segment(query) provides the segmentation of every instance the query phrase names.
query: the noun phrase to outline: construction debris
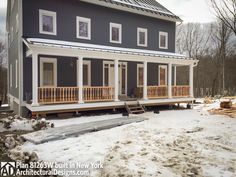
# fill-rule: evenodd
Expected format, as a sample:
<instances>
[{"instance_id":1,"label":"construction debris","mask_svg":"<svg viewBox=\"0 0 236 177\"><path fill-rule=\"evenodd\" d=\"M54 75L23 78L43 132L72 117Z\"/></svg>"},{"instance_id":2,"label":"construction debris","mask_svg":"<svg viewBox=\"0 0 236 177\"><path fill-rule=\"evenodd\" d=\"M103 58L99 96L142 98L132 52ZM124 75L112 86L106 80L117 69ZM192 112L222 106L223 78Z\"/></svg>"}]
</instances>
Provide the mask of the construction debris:
<instances>
[{"instance_id":1,"label":"construction debris","mask_svg":"<svg viewBox=\"0 0 236 177\"><path fill-rule=\"evenodd\" d=\"M206 104L210 104L214 103L214 99L211 97L205 97L204 100L205 105Z\"/></svg>"},{"instance_id":2,"label":"construction debris","mask_svg":"<svg viewBox=\"0 0 236 177\"><path fill-rule=\"evenodd\" d=\"M223 101L220 103L220 107L223 108L230 109L232 106L232 101L230 100L228 101Z\"/></svg>"},{"instance_id":3,"label":"construction debris","mask_svg":"<svg viewBox=\"0 0 236 177\"><path fill-rule=\"evenodd\" d=\"M233 105L229 108L225 108L213 109L209 111L211 114L215 114L224 115L232 118L236 118L236 105Z\"/></svg>"}]
</instances>

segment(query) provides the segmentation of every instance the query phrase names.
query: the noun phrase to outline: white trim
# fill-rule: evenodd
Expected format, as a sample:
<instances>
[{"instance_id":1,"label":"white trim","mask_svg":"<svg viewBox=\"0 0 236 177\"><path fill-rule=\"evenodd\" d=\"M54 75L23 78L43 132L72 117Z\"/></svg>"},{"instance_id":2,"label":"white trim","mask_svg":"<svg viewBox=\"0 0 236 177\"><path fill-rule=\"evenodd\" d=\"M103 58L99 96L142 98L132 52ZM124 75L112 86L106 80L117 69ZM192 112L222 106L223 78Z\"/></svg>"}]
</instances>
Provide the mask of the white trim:
<instances>
[{"instance_id":1,"label":"white trim","mask_svg":"<svg viewBox=\"0 0 236 177\"><path fill-rule=\"evenodd\" d=\"M11 0L11 12L13 10L14 6L14 4L15 0Z\"/></svg>"},{"instance_id":2,"label":"white trim","mask_svg":"<svg viewBox=\"0 0 236 177\"><path fill-rule=\"evenodd\" d=\"M12 78L13 80L12 75L13 75L12 64L10 64L10 86L12 89L13 82Z\"/></svg>"},{"instance_id":3,"label":"white trim","mask_svg":"<svg viewBox=\"0 0 236 177\"><path fill-rule=\"evenodd\" d=\"M143 72L144 72L144 65L142 64L137 64L137 87L143 87L143 85L140 85L139 82L139 68L143 68ZM143 73L143 74L144 74L145 73Z\"/></svg>"},{"instance_id":4,"label":"white trim","mask_svg":"<svg viewBox=\"0 0 236 177\"><path fill-rule=\"evenodd\" d=\"M168 49L168 34L169 33L160 31L159 34L159 48L162 49ZM165 42L166 46L161 46L161 36L165 36Z\"/></svg>"},{"instance_id":5,"label":"white trim","mask_svg":"<svg viewBox=\"0 0 236 177\"><path fill-rule=\"evenodd\" d=\"M12 102L14 102L18 104L20 104L20 103L19 99L10 94L8 94L8 96Z\"/></svg>"},{"instance_id":6,"label":"white trim","mask_svg":"<svg viewBox=\"0 0 236 177\"><path fill-rule=\"evenodd\" d=\"M18 88L18 60L16 60L15 63L15 78L16 76L15 81L15 88Z\"/></svg>"},{"instance_id":7,"label":"white trim","mask_svg":"<svg viewBox=\"0 0 236 177\"><path fill-rule=\"evenodd\" d=\"M76 19L76 37L80 39L84 39L91 40L91 20L92 19L88 18L77 16ZM79 33L79 22L84 22L88 24L88 32L87 30L88 35L87 37L83 36L80 36Z\"/></svg>"},{"instance_id":8,"label":"white trim","mask_svg":"<svg viewBox=\"0 0 236 177\"><path fill-rule=\"evenodd\" d=\"M161 86L166 86L168 81L167 80L167 65L158 65L158 85ZM160 68L165 69L165 85L161 85L160 82Z\"/></svg>"},{"instance_id":9,"label":"white trim","mask_svg":"<svg viewBox=\"0 0 236 177\"><path fill-rule=\"evenodd\" d=\"M146 61L144 61L143 64L143 98L144 100L148 100L147 91L147 73L148 67L147 69L148 65L147 67L148 62Z\"/></svg>"},{"instance_id":10,"label":"white trim","mask_svg":"<svg viewBox=\"0 0 236 177\"><path fill-rule=\"evenodd\" d=\"M12 24L10 35L10 43L12 43L14 38L14 28Z\"/></svg>"},{"instance_id":11,"label":"white trim","mask_svg":"<svg viewBox=\"0 0 236 177\"><path fill-rule=\"evenodd\" d=\"M120 72L119 77L120 78L119 81L122 82L122 71L121 73L122 69L121 65L125 65L125 73L126 71L125 76L125 85L126 83L125 87L126 85L125 90L125 94L122 94L122 85L120 82L119 87L119 91L120 89L119 94L120 95L125 95L123 96L127 95L127 90L128 76L127 77L128 71L127 62L119 62L120 67L119 68Z\"/></svg>"},{"instance_id":12,"label":"white trim","mask_svg":"<svg viewBox=\"0 0 236 177\"><path fill-rule=\"evenodd\" d=\"M88 80L88 85L82 85L85 86L91 86L91 61L89 60L83 60L83 66L86 65L88 66L88 74L87 72Z\"/></svg>"},{"instance_id":13,"label":"white trim","mask_svg":"<svg viewBox=\"0 0 236 177\"><path fill-rule=\"evenodd\" d=\"M172 63L168 63L168 98L171 99L172 97Z\"/></svg>"},{"instance_id":14,"label":"white trim","mask_svg":"<svg viewBox=\"0 0 236 177\"><path fill-rule=\"evenodd\" d=\"M54 81L54 85L51 86L56 87L57 87L57 59L55 58L50 58L40 57L40 87L47 87L49 86L44 86L43 83L43 64L46 63L52 63L53 65L53 69L54 71L53 70L54 74L53 72L54 78L53 77Z\"/></svg>"},{"instance_id":15,"label":"white trim","mask_svg":"<svg viewBox=\"0 0 236 177\"><path fill-rule=\"evenodd\" d=\"M122 42L122 25L117 23L111 23L110 21L110 43L116 43L121 44ZM112 40L112 30L113 26L114 28L118 28L119 30L119 40L118 41Z\"/></svg>"},{"instance_id":16,"label":"white trim","mask_svg":"<svg viewBox=\"0 0 236 177\"><path fill-rule=\"evenodd\" d=\"M52 35L57 35L57 14L56 12L50 11L39 9L39 33L43 34ZM53 17L53 32L43 31L43 23L42 16L44 15Z\"/></svg>"},{"instance_id":17,"label":"white trim","mask_svg":"<svg viewBox=\"0 0 236 177\"><path fill-rule=\"evenodd\" d=\"M16 17L16 33L18 33L19 29L19 16L17 12Z\"/></svg>"},{"instance_id":18,"label":"white trim","mask_svg":"<svg viewBox=\"0 0 236 177\"><path fill-rule=\"evenodd\" d=\"M97 109L95 108L110 107L111 109L114 108L116 106L125 106L126 101L120 101L114 102L116 101L112 101L110 102L101 102L93 103L75 104L66 104L48 105L41 105L37 107L35 107L29 104L26 104L26 107L33 112L38 112L53 111L66 110L81 109L92 108ZM174 98L170 99L155 99L143 100L139 100L139 103L142 104L149 105L147 104L154 105L165 105L171 103L191 102L195 99L193 98Z\"/></svg>"},{"instance_id":19,"label":"white trim","mask_svg":"<svg viewBox=\"0 0 236 177\"><path fill-rule=\"evenodd\" d=\"M148 32L147 28L142 28L138 27L137 30L137 46L146 47L148 46ZM145 39L144 44L140 44L140 32L143 32L145 35Z\"/></svg>"}]
</instances>

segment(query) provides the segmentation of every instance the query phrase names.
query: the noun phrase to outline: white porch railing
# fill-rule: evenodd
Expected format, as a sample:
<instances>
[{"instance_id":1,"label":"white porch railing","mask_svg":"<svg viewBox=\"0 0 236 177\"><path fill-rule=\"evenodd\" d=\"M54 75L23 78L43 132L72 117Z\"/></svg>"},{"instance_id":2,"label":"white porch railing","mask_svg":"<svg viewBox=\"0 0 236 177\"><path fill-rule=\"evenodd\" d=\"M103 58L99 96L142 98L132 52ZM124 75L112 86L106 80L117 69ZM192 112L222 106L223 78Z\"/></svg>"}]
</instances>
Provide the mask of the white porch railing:
<instances>
[{"instance_id":1,"label":"white porch railing","mask_svg":"<svg viewBox=\"0 0 236 177\"><path fill-rule=\"evenodd\" d=\"M79 100L79 87L41 87L37 89L39 94L38 99L38 100L40 104L51 104L70 103L77 103ZM110 101L114 100L114 87L84 87L83 90L83 101L86 102L93 102L106 101Z\"/></svg>"}]
</instances>

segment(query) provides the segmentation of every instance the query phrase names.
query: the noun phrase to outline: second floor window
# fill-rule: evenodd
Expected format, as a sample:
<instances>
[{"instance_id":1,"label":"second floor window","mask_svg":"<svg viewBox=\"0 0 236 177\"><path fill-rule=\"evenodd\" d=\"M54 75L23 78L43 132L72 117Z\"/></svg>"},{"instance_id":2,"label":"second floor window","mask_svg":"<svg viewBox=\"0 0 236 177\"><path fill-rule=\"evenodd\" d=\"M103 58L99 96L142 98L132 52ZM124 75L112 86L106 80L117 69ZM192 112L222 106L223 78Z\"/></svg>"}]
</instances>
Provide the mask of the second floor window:
<instances>
[{"instance_id":1,"label":"second floor window","mask_svg":"<svg viewBox=\"0 0 236 177\"><path fill-rule=\"evenodd\" d=\"M82 17L77 17L77 38L84 39L86 39L90 40L91 38L91 19Z\"/></svg>"},{"instance_id":2,"label":"second floor window","mask_svg":"<svg viewBox=\"0 0 236 177\"><path fill-rule=\"evenodd\" d=\"M111 23L110 24L110 42L113 43L122 43L122 26L121 24Z\"/></svg>"},{"instance_id":3,"label":"second floor window","mask_svg":"<svg viewBox=\"0 0 236 177\"><path fill-rule=\"evenodd\" d=\"M143 28L137 28L137 45L140 46L147 47L147 29Z\"/></svg>"},{"instance_id":4,"label":"second floor window","mask_svg":"<svg viewBox=\"0 0 236 177\"><path fill-rule=\"evenodd\" d=\"M159 48L162 49L168 49L168 33L166 32L159 32Z\"/></svg>"},{"instance_id":5,"label":"second floor window","mask_svg":"<svg viewBox=\"0 0 236 177\"><path fill-rule=\"evenodd\" d=\"M57 29L56 27L57 25L56 12L54 12L43 10L39 10L39 30L41 34L57 35L55 34L57 34Z\"/></svg>"}]
</instances>

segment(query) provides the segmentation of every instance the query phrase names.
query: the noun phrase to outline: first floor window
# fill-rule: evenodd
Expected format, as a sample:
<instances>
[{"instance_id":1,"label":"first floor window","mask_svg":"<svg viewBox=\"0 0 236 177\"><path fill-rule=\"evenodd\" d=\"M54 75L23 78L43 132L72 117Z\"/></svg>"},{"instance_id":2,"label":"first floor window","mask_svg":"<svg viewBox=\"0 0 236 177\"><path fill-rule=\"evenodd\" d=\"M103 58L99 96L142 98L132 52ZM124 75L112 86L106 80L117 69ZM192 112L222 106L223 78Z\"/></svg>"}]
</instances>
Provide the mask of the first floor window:
<instances>
[{"instance_id":1,"label":"first floor window","mask_svg":"<svg viewBox=\"0 0 236 177\"><path fill-rule=\"evenodd\" d=\"M105 64L104 67L104 86L109 86L109 64Z\"/></svg>"},{"instance_id":2,"label":"first floor window","mask_svg":"<svg viewBox=\"0 0 236 177\"><path fill-rule=\"evenodd\" d=\"M140 46L147 47L147 29L143 28L137 28L137 45Z\"/></svg>"},{"instance_id":3,"label":"first floor window","mask_svg":"<svg viewBox=\"0 0 236 177\"><path fill-rule=\"evenodd\" d=\"M142 87L143 85L143 81L144 77L143 73L144 75L144 69L142 64L138 64L137 67L137 85L138 87Z\"/></svg>"},{"instance_id":4,"label":"first floor window","mask_svg":"<svg viewBox=\"0 0 236 177\"><path fill-rule=\"evenodd\" d=\"M16 60L15 63L15 78L16 76L15 81L15 87L18 88L18 60Z\"/></svg>"},{"instance_id":5,"label":"first floor window","mask_svg":"<svg viewBox=\"0 0 236 177\"><path fill-rule=\"evenodd\" d=\"M165 65L160 65L159 68L159 86L166 86L167 84L167 66Z\"/></svg>"},{"instance_id":6,"label":"first floor window","mask_svg":"<svg viewBox=\"0 0 236 177\"><path fill-rule=\"evenodd\" d=\"M40 21L39 27L40 33L44 34L55 35L57 34L56 24L57 24L56 12L49 11L43 10L39 10L39 23Z\"/></svg>"},{"instance_id":7,"label":"first floor window","mask_svg":"<svg viewBox=\"0 0 236 177\"><path fill-rule=\"evenodd\" d=\"M12 77L12 71L13 73L12 68L12 63L10 66L10 74L9 72L10 76L10 87L12 87L12 82L13 84Z\"/></svg>"},{"instance_id":8,"label":"first floor window","mask_svg":"<svg viewBox=\"0 0 236 177\"><path fill-rule=\"evenodd\" d=\"M83 63L83 85L86 86L90 86L91 84L91 65L90 61L86 61L86 59Z\"/></svg>"},{"instance_id":9,"label":"first floor window","mask_svg":"<svg viewBox=\"0 0 236 177\"><path fill-rule=\"evenodd\" d=\"M121 43L122 41L122 26L121 24L111 23L110 24L110 42L113 43Z\"/></svg>"},{"instance_id":10,"label":"first floor window","mask_svg":"<svg viewBox=\"0 0 236 177\"><path fill-rule=\"evenodd\" d=\"M168 49L168 33L164 32L159 32L159 48L162 49Z\"/></svg>"},{"instance_id":11,"label":"first floor window","mask_svg":"<svg viewBox=\"0 0 236 177\"><path fill-rule=\"evenodd\" d=\"M42 87L56 87L57 85L57 63L56 59L46 58L41 58L40 61L40 70L41 74L40 81Z\"/></svg>"},{"instance_id":12,"label":"first floor window","mask_svg":"<svg viewBox=\"0 0 236 177\"><path fill-rule=\"evenodd\" d=\"M86 39L90 40L91 38L91 19L82 17L77 17L77 38Z\"/></svg>"}]
</instances>

